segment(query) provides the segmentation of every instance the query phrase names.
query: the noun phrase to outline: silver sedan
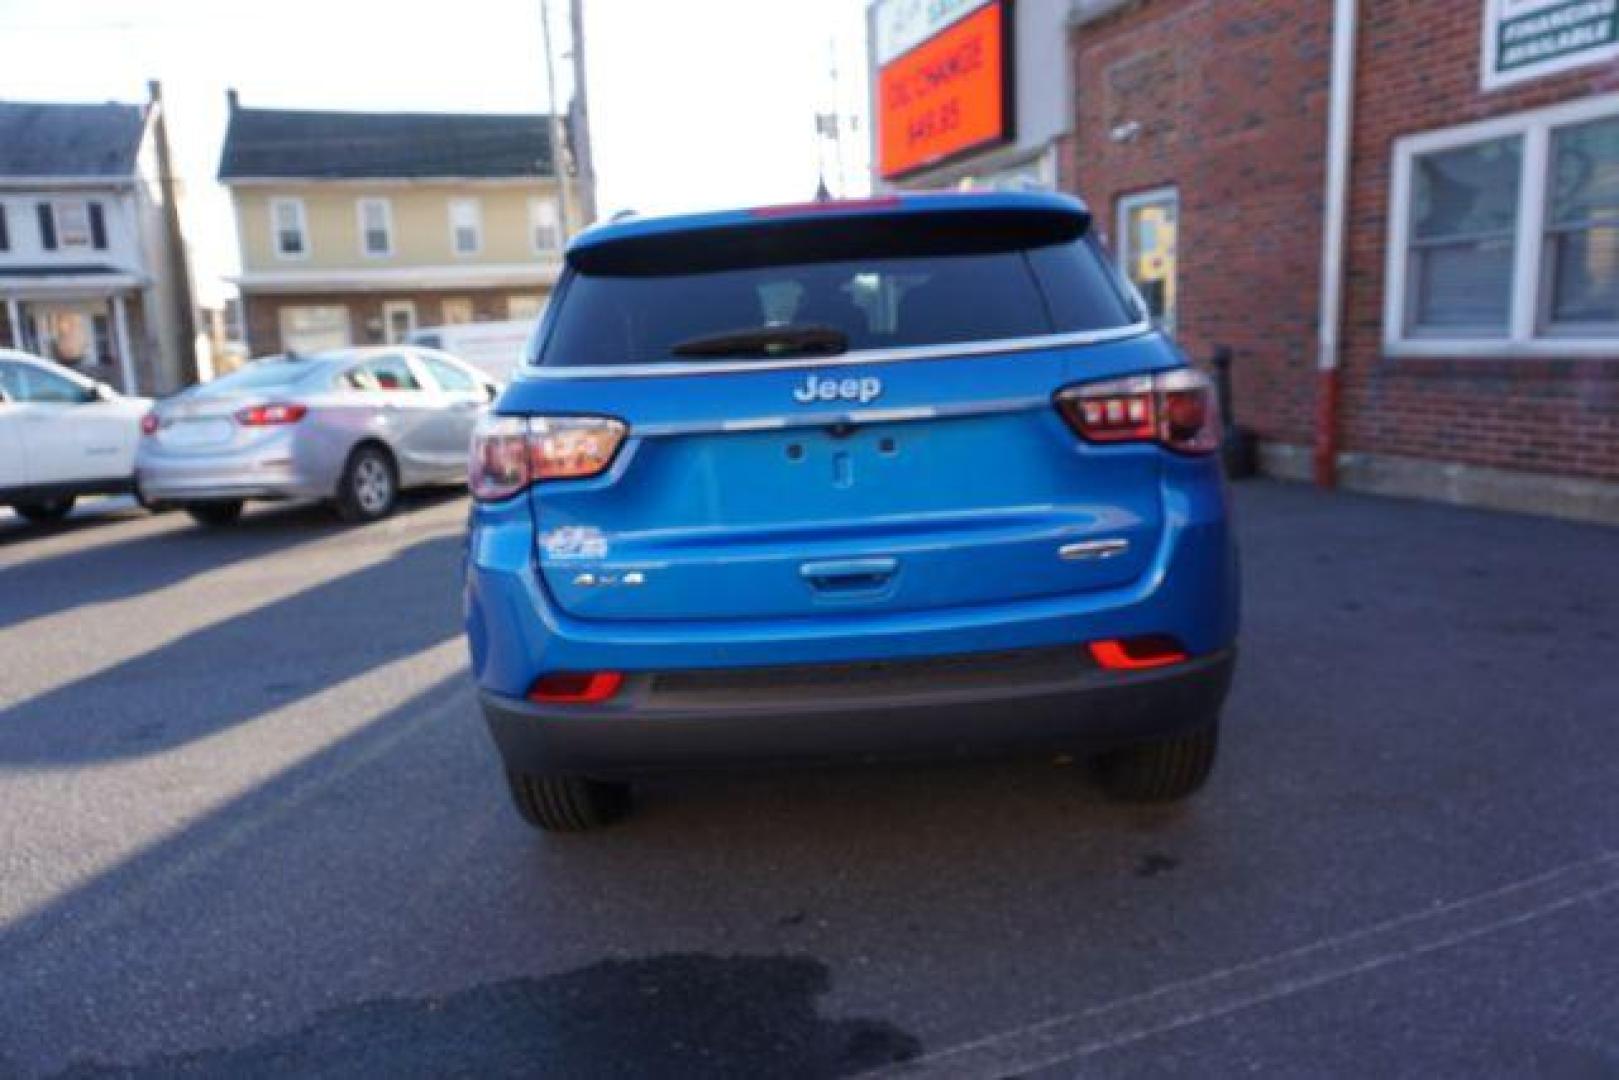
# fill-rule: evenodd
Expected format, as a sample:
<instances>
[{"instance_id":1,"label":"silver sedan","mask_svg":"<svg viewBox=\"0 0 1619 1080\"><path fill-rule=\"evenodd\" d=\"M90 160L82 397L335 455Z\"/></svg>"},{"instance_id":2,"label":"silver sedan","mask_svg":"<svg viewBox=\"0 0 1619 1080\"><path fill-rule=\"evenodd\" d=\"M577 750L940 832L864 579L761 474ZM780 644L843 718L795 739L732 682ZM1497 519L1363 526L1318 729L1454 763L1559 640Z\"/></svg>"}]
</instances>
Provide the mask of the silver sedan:
<instances>
[{"instance_id":1,"label":"silver sedan","mask_svg":"<svg viewBox=\"0 0 1619 1080\"><path fill-rule=\"evenodd\" d=\"M135 466L138 494L149 504L181 506L202 524L221 525L235 521L247 499L320 498L330 500L344 520L366 523L389 515L405 487L464 482L466 457L473 428L499 389L488 377L444 353L420 347L397 346L347 349L306 357L269 357L159 403L145 419Z\"/></svg>"}]
</instances>

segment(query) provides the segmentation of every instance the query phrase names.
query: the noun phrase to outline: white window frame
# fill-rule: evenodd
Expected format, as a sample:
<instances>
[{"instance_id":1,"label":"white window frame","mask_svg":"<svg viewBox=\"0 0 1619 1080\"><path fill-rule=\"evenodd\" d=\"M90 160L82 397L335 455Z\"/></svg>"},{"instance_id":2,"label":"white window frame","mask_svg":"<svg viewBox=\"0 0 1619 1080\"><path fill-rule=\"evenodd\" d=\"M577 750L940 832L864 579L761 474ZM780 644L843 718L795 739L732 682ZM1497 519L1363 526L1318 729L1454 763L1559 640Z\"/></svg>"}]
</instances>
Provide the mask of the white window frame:
<instances>
[{"instance_id":1,"label":"white window frame","mask_svg":"<svg viewBox=\"0 0 1619 1080\"><path fill-rule=\"evenodd\" d=\"M394 253L394 232L391 200L385 197L363 197L356 200L356 209L359 247L362 257L372 259L383 259L391 257ZM367 208L380 207L385 246L382 251L373 251L368 248L367 243L368 226L366 218Z\"/></svg>"},{"instance_id":2,"label":"white window frame","mask_svg":"<svg viewBox=\"0 0 1619 1080\"><path fill-rule=\"evenodd\" d=\"M1384 303L1383 350L1388 357L1461 359L1619 358L1619 335L1588 337L1545 331L1541 326L1543 289L1550 286L1543 264L1549 210L1548 195L1553 130L1593 121L1619 118L1619 93L1611 93L1485 121L1398 139L1394 145ZM1510 137L1522 137L1523 148L1508 331L1504 337L1456 337L1414 336L1407 331L1415 160L1420 156Z\"/></svg>"},{"instance_id":3,"label":"white window frame","mask_svg":"<svg viewBox=\"0 0 1619 1080\"><path fill-rule=\"evenodd\" d=\"M415 302L411 300L387 300L382 303L381 308L383 323L383 337L387 344L405 344L411 333L418 329L417 312ZM400 311L408 315L409 325L404 334L396 340L392 336L392 316Z\"/></svg>"},{"instance_id":4,"label":"white window frame","mask_svg":"<svg viewBox=\"0 0 1619 1080\"><path fill-rule=\"evenodd\" d=\"M279 196L269 199L268 204L271 249L276 258L287 261L302 261L309 258L312 245L307 222L306 207L302 198L296 197ZM301 252L285 252L281 246L280 211L282 207L292 207L297 223L297 230L301 240Z\"/></svg>"},{"instance_id":5,"label":"white window frame","mask_svg":"<svg viewBox=\"0 0 1619 1080\"><path fill-rule=\"evenodd\" d=\"M555 198L535 197L528 200L529 231L532 250L537 255L559 257L564 245L561 210ZM541 245L538 234L542 225L547 226L553 230L557 243L550 245Z\"/></svg>"},{"instance_id":6,"label":"white window frame","mask_svg":"<svg viewBox=\"0 0 1619 1080\"><path fill-rule=\"evenodd\" d=\"M1137 290L1129 271L1129 265L1133 255L1129 223L1131 212L1144 206L1166 203L1173 203L1176 229L1177 260L1174 270L1177 302L1179 295L1179 263L1178 258L1182 205L1178 185L1168 185L1119 197L1116 214L1114 250L1119 272L1136 296L1145 321L1151 318L1146 300ZM1178 319L1178 302L1176 308L1168 311L1163 321L1167 330L1174 332Z\"/></svg>"},{"instance_id":7,"label":"white window frame","mask_svg":"<svg viewBox=\"0 0 1619 1080\"><path fill-rule=\"evenodd\" d=\"M451 254L456 257L473 257L481 254L483 249L483 224L481 200L475 197L455 197L448 200L448 217L450 246ZM473 249L469 251L460 249L457 243L458 224L457 217L457 207L470 207L470 218L476 241Z\"/></svg>"}]
</instances>

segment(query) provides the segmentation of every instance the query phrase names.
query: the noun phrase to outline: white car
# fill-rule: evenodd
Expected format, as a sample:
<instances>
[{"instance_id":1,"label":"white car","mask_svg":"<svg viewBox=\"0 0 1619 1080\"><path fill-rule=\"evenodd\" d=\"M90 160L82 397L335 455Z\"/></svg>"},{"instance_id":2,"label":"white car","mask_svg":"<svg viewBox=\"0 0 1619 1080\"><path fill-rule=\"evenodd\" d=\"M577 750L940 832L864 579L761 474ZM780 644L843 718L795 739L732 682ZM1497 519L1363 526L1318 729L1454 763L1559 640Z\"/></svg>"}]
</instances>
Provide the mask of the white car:
<instances>
[{"instance_id":1,"label":"white car","mask_svg":"<svg viewBox=\"0 0 1619 1080\"><path fill-rule=\"evenodd\" d=\"M111 388L49 361L22 352L0 349L0 506L9 505L29 521L48 522L64 518L81 495L133 492L134 463L142 422L153 405L149 399L123 396Z\"/></svg>"}]
</instances>

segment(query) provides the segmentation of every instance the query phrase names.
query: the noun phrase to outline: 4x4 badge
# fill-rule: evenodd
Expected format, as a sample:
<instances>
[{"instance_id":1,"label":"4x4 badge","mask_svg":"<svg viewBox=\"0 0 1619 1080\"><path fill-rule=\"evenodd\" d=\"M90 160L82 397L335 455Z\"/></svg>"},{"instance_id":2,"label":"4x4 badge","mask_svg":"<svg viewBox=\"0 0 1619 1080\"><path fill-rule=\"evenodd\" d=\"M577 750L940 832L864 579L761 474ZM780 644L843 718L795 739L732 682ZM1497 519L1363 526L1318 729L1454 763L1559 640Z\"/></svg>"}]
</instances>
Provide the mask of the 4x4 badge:
<instances>
[{"instance_id":1,"label":"4x4 badge","mask_svg":"<svg viewBox=\"0 0 1619 1080\"><path fill-rule=\"evenodd\" d=\"M877 377L847 378L839 379L811 375L793 391L793 398L801 404L813 404L819 402L848 401L866 404L878 398L882 392L882 381Z\"/></svg>"}]
</instances>

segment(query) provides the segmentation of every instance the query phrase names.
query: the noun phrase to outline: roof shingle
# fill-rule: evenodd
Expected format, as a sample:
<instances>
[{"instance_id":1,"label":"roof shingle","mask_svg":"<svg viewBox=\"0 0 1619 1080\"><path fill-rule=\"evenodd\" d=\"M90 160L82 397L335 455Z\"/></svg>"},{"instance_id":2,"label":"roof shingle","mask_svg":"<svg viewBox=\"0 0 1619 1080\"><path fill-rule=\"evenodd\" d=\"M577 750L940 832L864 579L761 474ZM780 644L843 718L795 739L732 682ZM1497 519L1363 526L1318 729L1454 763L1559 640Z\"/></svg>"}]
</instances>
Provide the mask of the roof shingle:
<instances>
[{"instance_id":1,"label":"roof shingle","mask_svg":"<svg viewBox=\"0 0 1619 1080\"><path fill-rule=\"evenodd\" d=\"M549 116L528 114L363 113L235 108L231 114L219 172L221 181L251 178L354 178L365 179L454 177L509 178L553 175Z\"/></svg>"},{"instance_id":2,"label":"roof shingle","mask_svg":"<svg viewBox=\"0 0 1619 1080\"><path fill-rule=\"evenodd\" d=\"M134 173L146 119L147 106L115 104L69 104L0 102L0 176L31 178L93 177L126 178Z\"/></svg>"}]
</instances>

